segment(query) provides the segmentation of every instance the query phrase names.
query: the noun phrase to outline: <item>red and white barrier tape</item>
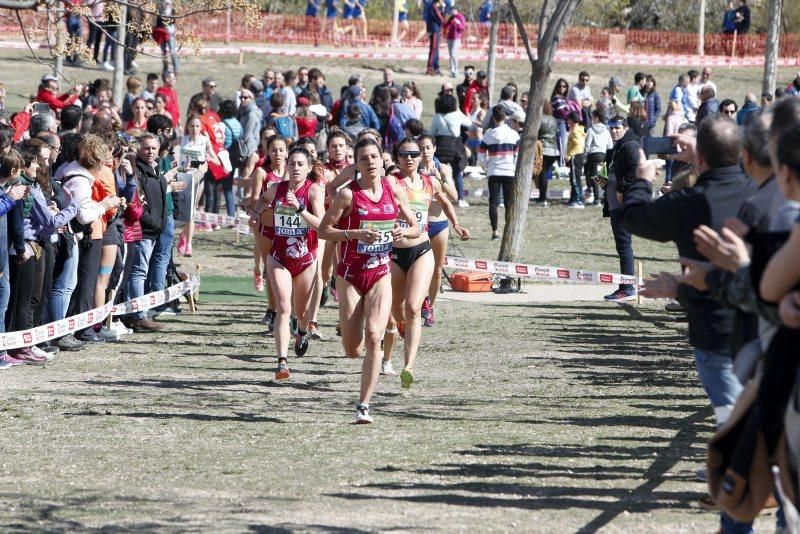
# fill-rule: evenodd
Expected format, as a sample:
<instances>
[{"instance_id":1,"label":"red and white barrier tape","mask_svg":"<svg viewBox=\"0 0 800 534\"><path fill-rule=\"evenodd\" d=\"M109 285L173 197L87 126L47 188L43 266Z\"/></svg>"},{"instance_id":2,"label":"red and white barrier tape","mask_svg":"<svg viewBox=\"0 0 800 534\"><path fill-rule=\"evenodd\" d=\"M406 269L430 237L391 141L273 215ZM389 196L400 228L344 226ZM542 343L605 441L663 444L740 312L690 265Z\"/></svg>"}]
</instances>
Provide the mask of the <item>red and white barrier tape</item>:
<instances>
[{"instance_id":1,"label":"red and white barrier tape","mask_svg":"<svg viewBox=\"0 0 800 534\"><path fill-rule=\"evenodd\" d=\"M591 284L636 284L640 283L636 276L565 268L561 267L532 265L526 264L474 259L446 256L444 264L445 267L513 276L523 278L543 280L566 281Z\"/></svg>"},{"instance_id":2,"label":"red and white barrier tape","mask_svg":"<svg viewBox=\"0 0 800 534\"><path fill-rule=\"evenodd\" d=\"M110 315L123 315L128 313L145 311L171 301L200 286L200 280L195 276L186 281L182 282L164 290L148 294L117 305L108 303L101 307L73 316L31 329L4 333L0 334L0 351L26 347L64 336L86 328L103 321Z\"/></svg>"}]
</instances>

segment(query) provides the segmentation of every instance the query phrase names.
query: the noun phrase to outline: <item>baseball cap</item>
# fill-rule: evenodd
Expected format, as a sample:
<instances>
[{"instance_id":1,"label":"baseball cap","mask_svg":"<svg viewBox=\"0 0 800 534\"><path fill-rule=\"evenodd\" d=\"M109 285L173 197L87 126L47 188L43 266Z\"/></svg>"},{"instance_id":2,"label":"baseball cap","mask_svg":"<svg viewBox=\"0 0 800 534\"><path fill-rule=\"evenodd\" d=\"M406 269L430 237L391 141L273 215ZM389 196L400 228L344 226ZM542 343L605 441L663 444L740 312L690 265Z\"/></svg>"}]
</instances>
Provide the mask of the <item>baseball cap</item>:
<instances>
[{"instance_id":1,"label":"baseball cap","mask_svg":"<svg viewBox=\"0 0 800 534\"><path fill-rule=\"evenodd\" d=\"M41 82L43 83L51 81L58 81L57 77L51 74L47 74L42 77Z\"/></svg>"},{"instance_id":2,"label":"baseball cap","mask_svg":"<svg viewBox=\"0 0 800 534\"><path fill-rule=\"evenodd\" d=\"M482 70L479 70L477 73L477 78L486 78L487 76L487 75L486 71Z\"/></svg>"}]
</instances>

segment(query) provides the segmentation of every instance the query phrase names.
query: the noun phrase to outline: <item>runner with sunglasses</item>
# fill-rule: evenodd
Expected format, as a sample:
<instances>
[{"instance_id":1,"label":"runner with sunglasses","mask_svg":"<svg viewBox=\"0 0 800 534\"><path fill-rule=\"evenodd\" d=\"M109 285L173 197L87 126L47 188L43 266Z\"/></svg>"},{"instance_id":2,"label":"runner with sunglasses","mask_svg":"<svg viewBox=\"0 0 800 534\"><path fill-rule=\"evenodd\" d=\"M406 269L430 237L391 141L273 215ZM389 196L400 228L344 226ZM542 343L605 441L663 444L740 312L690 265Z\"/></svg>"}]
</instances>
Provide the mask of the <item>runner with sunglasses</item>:
<instances>
[{"instance_id":1,"label":"runner with sunglasses","mask_svg":"<svg viewBox=\"0 0 800 534\"><path fill-rule=\"evenodd\" d=\"M404 191L417 224L422 232L418 237L397 239L393 244L391 269L392 291L392 317L389 321L384 340L384 360L382 366L383 374L392 375L391 352L395 341L394 332L398 332L404 339L405 364L400 376L402 388L410 388L414 381L413 369L419 346L421 334L420 314L423 302L428 293L435 263L427 230L429 211L434 199L440 204L447 217L453 221L453 229L463 239L469 239L469 232L459 224L453 207L443 190L440 181L418 171L422 154L419 141L412 138L405 138L399 143L397 154L398 170L393 176L398 188ZM409 225L409 219L401 218L397 220L402 228Z\"/></svg>"},{"instance_id":2,"label":"runner with sunglasses","mask_svg":"<svg viewBox=\"0 0 800 534\"><path fill-rule=\"evenodd\" d=\"M309 339L307 328L314 309L311 302L317 273L317 231L323 211L324 190L313 182L313 160L309 152L303 147L294 147L289 154L286 167L288 180L270 183L257 202L254 213L263 220L263 214L268 208L273 218L271 248L267 263L267 272L274 295L276 310L274 334L278 363L275 379L280 380L289 378L288 349L290 334L290 315L293 307L297 314L298 326L294 347L295 356L301 357L307 352Z\"/></svg>"},{"instance_id":3,"label":"runner with sunglasses","mask_svg":"<svg viewBox=\"0 0 800 534\"><path fill-rule=\"evenodd\" d=\"M389 318L391 307L390 255L393 241L419 238L420 232L414 212L410 209L404 190L381 176L383 167L380 145L372 139L363 139L356 144L355 155L358 174L355 180L338 192L320 224L319 234L325 239L342 242L340 246L341 260L337 268L337 286L340 298L339 311L343 346L347 357L356 358L366 349L361 375L360 398L356 408L356 424L372 423L368 405L380 372L380 340ZM398 225L397 218L411 222L408 226Z\"/></svg>"}]
</instances>

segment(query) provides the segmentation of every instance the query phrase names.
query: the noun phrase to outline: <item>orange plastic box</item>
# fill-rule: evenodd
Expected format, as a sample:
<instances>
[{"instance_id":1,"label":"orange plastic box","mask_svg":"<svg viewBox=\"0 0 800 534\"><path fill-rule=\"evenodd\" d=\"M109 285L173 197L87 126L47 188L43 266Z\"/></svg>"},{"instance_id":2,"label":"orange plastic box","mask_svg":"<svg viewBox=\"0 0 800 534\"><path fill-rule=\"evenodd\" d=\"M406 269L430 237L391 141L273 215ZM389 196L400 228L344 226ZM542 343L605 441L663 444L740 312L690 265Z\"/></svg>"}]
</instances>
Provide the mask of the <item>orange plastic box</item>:
<instances>
[{"instance_id":1,"label":"orange plastic box","mask_svg":"<svg viewBox=\"0 0 800 534\"><path fill-rule=\"evenodd\" d=\"M489 273L459 271L450 276L452 289L456 291L467 292L490 292L492 287L493 275Z\"/></svg>"}]
</instances>

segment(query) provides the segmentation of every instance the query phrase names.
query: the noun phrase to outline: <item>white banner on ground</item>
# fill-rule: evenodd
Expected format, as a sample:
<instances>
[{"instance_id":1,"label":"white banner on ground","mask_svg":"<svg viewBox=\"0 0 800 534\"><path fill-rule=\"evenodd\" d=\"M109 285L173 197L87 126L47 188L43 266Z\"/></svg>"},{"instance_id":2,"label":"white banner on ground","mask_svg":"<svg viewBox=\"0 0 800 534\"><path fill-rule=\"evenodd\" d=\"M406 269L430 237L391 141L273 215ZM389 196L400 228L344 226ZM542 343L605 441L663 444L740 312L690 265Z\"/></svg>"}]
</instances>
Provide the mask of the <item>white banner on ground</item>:
<instances>
[{"instance_id":1,"label":"white banner on ground","mask_svg":"<svg viewBox=\"0 0 800 534\"><path fill-rule=\"evenodd\" d=\"M73 316L31 329L0 334L0 351L25 347L62 337L101 322L111 315L122 315L138 311L145 311L175 299L200 286L200 279L195 276L188 280L161 291L151 293L135 299L116 305L108 303L101 307Z\"/></svg>"},{"instance_id":2,"label":"white banner on ground","mask_svg":"<svg viewBox=\"0 0 800 534\"><path fill-rule=\"evenodd\" d=\"M615 273L609 273L550 266L542 266L526 264L464 258L447 256L444 263L444 267L512 276L523 278L543 280L567 281L590 284L636 284L641 283L635 275L626 275Z\"/></svg>"}]
</instances>

